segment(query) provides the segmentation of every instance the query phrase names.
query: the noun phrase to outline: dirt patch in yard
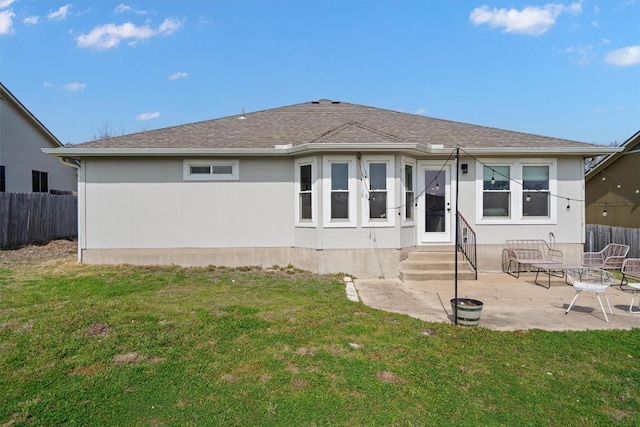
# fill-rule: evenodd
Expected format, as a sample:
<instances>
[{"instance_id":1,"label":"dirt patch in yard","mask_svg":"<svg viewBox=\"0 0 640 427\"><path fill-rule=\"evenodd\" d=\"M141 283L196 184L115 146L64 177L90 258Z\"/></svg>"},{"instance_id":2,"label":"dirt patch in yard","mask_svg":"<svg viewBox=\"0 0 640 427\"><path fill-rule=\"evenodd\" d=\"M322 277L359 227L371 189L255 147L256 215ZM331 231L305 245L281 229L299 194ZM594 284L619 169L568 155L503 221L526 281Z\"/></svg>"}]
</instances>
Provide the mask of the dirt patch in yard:
<instances>
[{"instance_id":1,"label":"dirt patch in yard","mask_svg":"<svg viewBox=\"0 0 640 427\"><path fill-rule=\"evenodd\" d=\"M147 360L148 357L142 354L135 352L129 352L131 353L122 354L114 356L113 362L118 365L125 365L136 364Z\"/></svg>"},{"instance_id":2,"label":"dirt patch in yard","mask_svg":"<svg viewBox=\"0 0 640 427\"><path fill-rule=\"evenodd\" d=\"M20 264L32 261L44 261L53 259L66 258L75 256L77 252L77 241L73 240L63 240L55 240L43 245L28 245L17 249L5 250L0 250L0 265L5 265Z\"/></svg>"},{"instance_id":3,"label":"dirt patch in yard","mask_svg":"<svg viewBox=\"0 0 640 427\"><path fill-rule=\"evenodd\" d=\"M112 330L110 326L103 323L93 323L85 330L85 334L89 336L107 337L111 334Z\"/></svg>"}]
</instances>

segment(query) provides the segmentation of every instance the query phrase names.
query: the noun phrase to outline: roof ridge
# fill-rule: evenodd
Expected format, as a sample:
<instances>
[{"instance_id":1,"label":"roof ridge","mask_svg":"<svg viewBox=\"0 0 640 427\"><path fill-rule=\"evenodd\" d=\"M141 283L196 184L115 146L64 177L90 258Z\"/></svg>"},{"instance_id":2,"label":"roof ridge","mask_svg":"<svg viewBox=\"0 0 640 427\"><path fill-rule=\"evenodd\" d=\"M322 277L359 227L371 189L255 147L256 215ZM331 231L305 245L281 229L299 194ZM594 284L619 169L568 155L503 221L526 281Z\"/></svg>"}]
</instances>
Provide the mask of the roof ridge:
<instances>
[{"instance_id":1,"label":"roof ridge","mask_svg":"<svg viewBox=\"0 0 640 427\"><path fill-rule=\"evenodd\" d=\"M397 142L403 142L403 139L395 135L385 132L381 130L370 127L356 121L352 121L350 122L346 122L321 134L315 138L308 143L313 143L318 141L323 138L331 136L336 135L350 127L356 127L367 131L393 140Z\"/></svg>"}]
</instances>

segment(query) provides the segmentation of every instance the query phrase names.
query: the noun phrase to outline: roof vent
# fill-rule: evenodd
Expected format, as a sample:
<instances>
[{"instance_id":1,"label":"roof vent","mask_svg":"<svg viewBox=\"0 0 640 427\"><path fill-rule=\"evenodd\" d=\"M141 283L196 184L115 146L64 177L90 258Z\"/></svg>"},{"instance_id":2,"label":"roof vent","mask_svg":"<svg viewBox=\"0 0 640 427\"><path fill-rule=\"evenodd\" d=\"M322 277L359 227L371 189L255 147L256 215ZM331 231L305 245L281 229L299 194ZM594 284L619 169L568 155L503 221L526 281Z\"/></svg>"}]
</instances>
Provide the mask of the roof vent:
<instances>
[{"instance_id":1,"label":"roof vent","mask_svg":"<svg viewBox=\"0 0 640 427\"><path fill-rule=\"evenodd\" d=\"M312 104L320 104L320 101L312 101Z\"/></svg>"},{"instance_id":2,"label":"roof vent","mask_svg":"<svg viewBox=\"0 0 640 427\"><path fill-rule=\"evenodd\" d=\"M331 101L332 104L340 104L340 101Z\"/></svg>"},{"instance_id":3,"label":"roof vent","mask_svg":"<svg viewBox=\"0 0 640 427\"><path fill-rule=\"evenodd\" d=\"M246 119L244 111L244 107L242 107L241 116L237 118L240 120L244 120Z\"/></svg>"}]
</instances>

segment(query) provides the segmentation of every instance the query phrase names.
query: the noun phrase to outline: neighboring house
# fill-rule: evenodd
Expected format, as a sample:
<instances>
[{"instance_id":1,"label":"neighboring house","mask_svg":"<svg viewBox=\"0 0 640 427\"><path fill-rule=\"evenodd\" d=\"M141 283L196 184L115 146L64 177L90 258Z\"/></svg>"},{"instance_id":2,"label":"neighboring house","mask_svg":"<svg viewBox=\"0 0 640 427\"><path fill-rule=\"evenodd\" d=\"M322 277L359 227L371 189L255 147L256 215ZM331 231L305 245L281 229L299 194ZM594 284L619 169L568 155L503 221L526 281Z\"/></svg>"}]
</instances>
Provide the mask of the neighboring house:
<instances>
[{"instance_id":1,"label":"neighboring house","mask_svg":"<svg viewBox=\"0 0 640 427\"><path fill-rule=\"evenodd\" d=\"M0 82L0 192L21 193L41 192L48 193L70 193L76 190L77 184L76 169L63 164L57 159L42 152L42 148L58 148L63 146L57 138Z\"/></svg>"},{"instance_id":2,"label":"neighboring house","mask_svg":"<svg viewBox=\"0 0 640 427\"><path fill-rule=\"evenodd\" d=\"M620 146L622 151L617 152L606 157L587 173L585 178L586 182L586 223L631 228L640 228L640 130Z\"/></svg>"},{"instance_id":3,"label":"neighboring house","mask_svg":"<svg viewBox=\"0 0 640 427\"><path fill-rule=\"evenodd\" d=\"M477 233L479 268L483 270L500 270L505 239L555 238L555 247L563 250L569 262L579 263L584 236L584 157L614 153L614 148L483 127L335 101L323 100L140 133L63 148L49 149L45 152L79 163L79 260L90 263L180 264L185 265L292 265L316 272L346 272L361 277L398 277L399 262L417 248L430 246L453 251L456 198L456 146L460 146L459 209ZM567 197L572 207L567 212Z\"/></svg>"}]
</instances>

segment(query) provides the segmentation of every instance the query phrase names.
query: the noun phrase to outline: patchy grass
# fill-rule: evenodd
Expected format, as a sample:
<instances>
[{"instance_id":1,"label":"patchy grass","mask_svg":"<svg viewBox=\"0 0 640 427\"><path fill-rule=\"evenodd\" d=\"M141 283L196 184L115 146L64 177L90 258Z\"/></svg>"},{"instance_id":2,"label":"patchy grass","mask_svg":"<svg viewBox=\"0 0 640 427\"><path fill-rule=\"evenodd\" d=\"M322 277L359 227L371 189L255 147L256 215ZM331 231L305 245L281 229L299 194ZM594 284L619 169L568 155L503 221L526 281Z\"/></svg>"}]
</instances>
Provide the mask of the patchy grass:
<instances>
[{"instance_id":1,"label":"patchy grass","mask_svg":"<svg viewBox=\"0 0 640 427\"><path fill-rule=\"evenodd\" d=\"M288 267L231 269L221 268L188 269L173 267L86 266L68 259L10 263L0 268L0 425L263 425L564 425L640 425L640 330L620 331L554 332L537 331L500 332L424 322L404 316L378 311L346 299L342 277L320 277Z\"/></svg>"}]
</instances>

